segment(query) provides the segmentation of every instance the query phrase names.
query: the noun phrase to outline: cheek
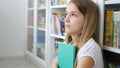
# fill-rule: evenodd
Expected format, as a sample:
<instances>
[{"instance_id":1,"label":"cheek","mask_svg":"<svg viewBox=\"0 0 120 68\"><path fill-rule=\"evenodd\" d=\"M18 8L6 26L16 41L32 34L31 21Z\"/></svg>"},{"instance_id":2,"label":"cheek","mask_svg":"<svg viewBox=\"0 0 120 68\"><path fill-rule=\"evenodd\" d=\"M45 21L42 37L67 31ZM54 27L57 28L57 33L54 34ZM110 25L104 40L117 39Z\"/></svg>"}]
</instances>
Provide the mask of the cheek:
<instances>
[{"instance_id":1,"label":"cheek","mask_svg":"<svg viewBox=\"0 0 120 68\"><path fill-rule=\"evenodd\" d=\"M73 28L76 30L74 31L81 31L83 26L83 20L79 21L81 20L77 20L71 23Z\"/></svg>"},{"instance_id":2,"label":"cheek","mask_svg":"<svg viewBox=\"0 0 120 68\"><path fill-rule=\"evenodd\" d=\"M76 28L80 29L83 25L83 20L74 20L74 21L70 23Z\"/></svg>"},{"instance_id":3,"label":"cheek","mask_svg":"<svg viewBox=\"0 0 120 68\"><path fill-rule=\"evenodd\" d=\"M73 27L74 31L79 32L81 32L82 28L82 25L80 24L75 25Z\"/></svg>"}]
</instances>

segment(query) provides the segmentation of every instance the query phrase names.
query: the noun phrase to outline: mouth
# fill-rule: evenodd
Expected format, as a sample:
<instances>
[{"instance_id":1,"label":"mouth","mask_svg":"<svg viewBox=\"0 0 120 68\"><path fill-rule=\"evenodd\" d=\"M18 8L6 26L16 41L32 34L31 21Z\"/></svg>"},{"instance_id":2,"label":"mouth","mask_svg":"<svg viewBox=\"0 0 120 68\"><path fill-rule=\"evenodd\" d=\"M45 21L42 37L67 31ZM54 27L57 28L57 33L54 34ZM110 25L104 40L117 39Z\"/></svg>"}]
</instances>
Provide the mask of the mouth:
<instances>
[{"instance_id":1,"label":"mouth","mask_svg":"<svg viewBox=\"0 0 120 68\"><path fill-rule=\"evenodd\" d=\"M71 26L67 24L66 25L65 23L65 28L67 28Z\"/></svg>"}]
</instances>

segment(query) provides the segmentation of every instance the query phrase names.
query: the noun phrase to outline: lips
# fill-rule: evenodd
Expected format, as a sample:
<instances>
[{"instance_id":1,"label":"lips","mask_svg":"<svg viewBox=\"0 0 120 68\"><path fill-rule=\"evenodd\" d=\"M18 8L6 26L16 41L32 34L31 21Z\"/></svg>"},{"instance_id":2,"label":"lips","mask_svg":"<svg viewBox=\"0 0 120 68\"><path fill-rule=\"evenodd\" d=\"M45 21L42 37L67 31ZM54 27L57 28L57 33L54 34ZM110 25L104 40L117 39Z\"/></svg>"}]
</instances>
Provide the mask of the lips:
<instances>
[{"instance_id":1,"label":"lips","mask_svg":"<svg viewBox=\"0 0 120 68\"><path fill-rule=\"evenodd\" d=\"M71 26L67 24L66 25L65 23L65 28L67 28Z\"/></svg>"}]
</instances>

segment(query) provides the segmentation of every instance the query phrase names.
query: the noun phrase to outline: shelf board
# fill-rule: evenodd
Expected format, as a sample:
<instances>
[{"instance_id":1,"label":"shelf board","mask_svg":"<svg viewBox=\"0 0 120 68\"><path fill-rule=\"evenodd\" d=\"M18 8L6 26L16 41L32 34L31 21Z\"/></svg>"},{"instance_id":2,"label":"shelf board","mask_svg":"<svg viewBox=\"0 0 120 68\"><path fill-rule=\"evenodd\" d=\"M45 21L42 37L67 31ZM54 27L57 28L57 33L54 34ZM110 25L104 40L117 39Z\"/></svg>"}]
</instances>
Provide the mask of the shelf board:
<instances>
[{"instance_id":1,"label":"shelf board","mask_svg":"<svg viewBox=\"0 0 120 68\"><path fill-rule=\"evenodd\" d=\"M33 53L27 50L26 53L27 55L32 56L33 56Z\"/></svg>"},{"instance_id":2,"label":"shelf board","mask_svg":"<svg viewBox=\"0 0 120 68\"><path fill-rule=\"evenodd\" d=\"M114 4L120 4L120 0L109 0L105 1L106 6L107 5Z\"/></svg>"},{"instance_id":3,"label":"shelf board","mask_svg":"<svg viewBox=\"0 0 120 68\"><path fill-rule=\"evenodd\" d=\"M43 28L38 27L37 29L43 31L47 31L45 30L47 29Z\"/></svg>"},{"instance_id":4,"label":"shelf board","mask_svg":"<svg viewBox=\"0 0 120 68\"><path fill-rule=\"evenodd\" d=\"M65 36L59 36L55 34L49 34L53 37L58 38L65 39Z\"/></svg>"},{"instance_id":5,"label":"shelf board","mask_svg":"<svg viewBox=\"0 0 120 68\"><path fill-rule=\"evenodd\" d=\"M46 64L45 60L44 60L37 56L35 56L37 62L42 63L44 66Z\"/></svg>"},{"instance_id":6,"label":"shelf board","mask_svg":"<svg viewBox=\"0 0 120 68\"><path fill-rule=\"evenodd\" d=\"M37 43L37 46L38 48L45 47L45 42L44 44L42 43Z\"/></svg>"},{"instance_id":7,"label":"shelf board","mask_svg":"<svg viewBox=\"0 0 120 68\"><path fill-rule=\"evenodd\" d=\"M38 7L38 10L46 10L46 6L42 6L44 7Z\"/></svg>"},{"instance_id":8,"label":"shelf board","mask_svg":"<svg viewBox=\"0 0 120 68\"><path fill-rule=\"evenodd\" d=\"M51 8L66 8L67 5L57 5L55 6L51 6Z\"/></svg>"},{"instance_id":9,"label":"shelf board","mask_svg":"<svg viewBox=\"0 0 120 68\"><path fill-rule=\"evenodd\" d=\"M115 48L106 46L103 46L103 49L109 51L116 53L119 53L120 55L120 49Z\"/></svg>"}]
</instances>

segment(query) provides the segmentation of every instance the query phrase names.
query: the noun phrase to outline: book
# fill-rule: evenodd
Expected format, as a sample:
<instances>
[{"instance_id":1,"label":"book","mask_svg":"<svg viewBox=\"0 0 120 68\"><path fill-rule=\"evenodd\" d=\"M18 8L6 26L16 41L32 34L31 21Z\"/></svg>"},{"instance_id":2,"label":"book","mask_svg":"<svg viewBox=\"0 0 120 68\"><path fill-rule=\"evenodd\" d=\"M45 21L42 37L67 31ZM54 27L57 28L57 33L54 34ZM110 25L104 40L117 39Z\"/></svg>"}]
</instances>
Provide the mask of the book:
<instances>
[{"instance_id":1,"label":"book","mask_svg":"<svg viewBox=\"0 0 120 68\"><path fill-rule=\"evenodd\" d=\"M55 58L56 56L57 54L58 56L58 43L62 43L64 40L60 38L55 38L54 43L55 52L54 50L53 52L53 56L51 57Z\"/></svg>"},{"instance_id":2,"label":"book","mask_svg":"<svg viewBox=\"0 0 120 68\"><path fill-rule=\"evenodd\" d=\"M109 46L113 47L114 39L113 41L114 35L114 20L113 22L114 11L112 11L106 10L105 13L105 22L104 26L105 24L104 33L104 44L105 46Z\"/></svg>"},{"instance_id":3,"label":"book","mask_svg":"<svg viewBox=\"0 0 120 68\"><path fill-rule=\"evenodd\" d=\"M58 43L58 68L74 68L74 66L76 55L76 46L64 43Z\"/></svg>"}]
</instances>

